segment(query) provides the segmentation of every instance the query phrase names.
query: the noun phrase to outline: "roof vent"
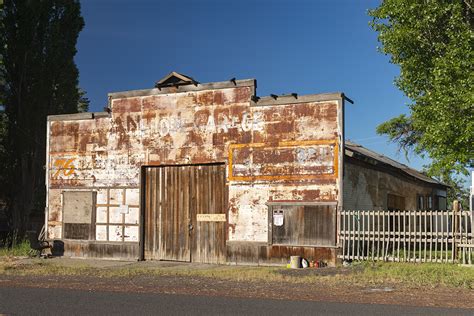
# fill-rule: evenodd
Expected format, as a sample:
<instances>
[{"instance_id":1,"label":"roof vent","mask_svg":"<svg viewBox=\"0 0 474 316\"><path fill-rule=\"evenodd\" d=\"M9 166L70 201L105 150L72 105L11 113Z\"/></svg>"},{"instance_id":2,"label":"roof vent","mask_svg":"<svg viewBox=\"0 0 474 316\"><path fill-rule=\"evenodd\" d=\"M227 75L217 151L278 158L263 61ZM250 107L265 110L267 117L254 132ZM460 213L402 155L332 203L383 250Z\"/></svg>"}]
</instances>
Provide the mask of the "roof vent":
<instances>
[{"instance_id":1,"label":"roof vent","mask_svg":"<svg viewBox=\"0 0 474 316\"><path fill-rule=\"evenodd\" d=\"M155 83L155 87L161 89L159 88L167 87L185 85L193 84L196 85L200 83L190 77L173 71L163 78Z\"/></svg>"}]
</instances>

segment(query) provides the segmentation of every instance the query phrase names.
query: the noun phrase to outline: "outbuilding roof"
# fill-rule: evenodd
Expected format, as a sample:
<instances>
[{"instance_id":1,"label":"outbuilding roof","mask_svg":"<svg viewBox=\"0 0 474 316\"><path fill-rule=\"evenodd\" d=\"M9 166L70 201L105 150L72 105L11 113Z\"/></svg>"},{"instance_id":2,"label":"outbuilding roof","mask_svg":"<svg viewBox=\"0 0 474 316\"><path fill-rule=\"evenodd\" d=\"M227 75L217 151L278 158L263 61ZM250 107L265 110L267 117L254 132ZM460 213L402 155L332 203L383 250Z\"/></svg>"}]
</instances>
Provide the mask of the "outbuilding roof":
<instances>
[{"instance_id":1,"label":"outbuilding roof","mask_svg":"<svg viewBox=\"0 0 474 316\"><path fill-rule=\"evenodd\" d=\"M426 182L447 187L447 185L435 179L430 177L423 173L406 165L396 161L388 157L368 149L358 144L345 140L345 155L351 157L361 160L365 161L370 160L369 162L375 165L379 164L393 168L394 168L408 176Z\"/></svg>"}]
</instances>

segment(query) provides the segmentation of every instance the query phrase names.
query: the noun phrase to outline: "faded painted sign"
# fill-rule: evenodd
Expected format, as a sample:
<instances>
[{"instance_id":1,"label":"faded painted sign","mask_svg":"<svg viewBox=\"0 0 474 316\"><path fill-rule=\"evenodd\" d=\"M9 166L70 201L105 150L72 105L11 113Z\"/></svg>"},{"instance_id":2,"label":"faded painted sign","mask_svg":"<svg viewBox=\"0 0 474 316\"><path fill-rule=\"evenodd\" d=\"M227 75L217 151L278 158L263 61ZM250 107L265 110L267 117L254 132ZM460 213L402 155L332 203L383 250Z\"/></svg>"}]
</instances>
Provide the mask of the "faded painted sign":
<instances>
[{"instance_id":1,"label":"faded painted sign","mask_svg":"<svg viewBox=\"0 0 474 316\"><path fill-rule=\"evenodd\" d=\"M71 159L63 158L59 158L54 161L52 171L52 178L55 179L59 178L60 175L67 177L73 175L75 171L75 167L74 164L75 158L69 158Z\"/></svg>"},{"instance_id":2,"label":"faded painted sign","mask_svg":"<svg viewBox=\"0 0 474 316\"><path fill-rule=\"evenodd\" d=\"M164 117L156 117L154 127L162 138L172 133L186 132L191 130L196 132L209 133L228 133L230 129L236 129L240 132L255 131L263 130L263 120L262 113L257 113L253 114L249 112L244 112L240 115L229 116L223 113L218 113L217 116L203 113L194 116L192 120L185 117L182 113L178 113L174 116Z\"/></svg>"},{"instance_id":3,"label":"faded painted sign","mask_svg":"<svg viewBox=\"0 0 474 316\"><path fill-rule=\"evenodd\" d=\"M277 146L262 143L242 144L231 144L229 147L229 180L249 181L262 180L281 180L310 179L327 177L336 178L338 169L337 140L310 140L308 141L286 141L279 142Z\"/></svg>"},{"instance_id":4,"label":"faded painted sign","mask_svg":"<svg viewBox=\"0 0 474 316\"><path fill-rule=\"evenodd\" d=\"M225 162L228 166L226 188L228 196L228 209L219 214L201 214L199 221L229 221L228 241L267 241L269 223L267 201L337 201L339 194L339 149L342 132L338 95L321 100L316 95L303 99L288 98L289 103L261 102L255 105L251 99L255 89L253 80L235 86L231 83L220 89L213 85L201 85L202 90L179 92L148 91L142 95L136 93L111 96L111 113L80 120L51 119L49 123L49 173L48 191L50 236L58 237L61 230L61 206L60 192L65 186L69 189L95 188L98 192L96 239L106 241L136 241L138 233L140 171L142 166L219 163ZM116 188L133 188L133 202L121 195L113 196ZM127 214L123 205L130 205Z\"/></svg>"},{"instance_id":5,"label":"faded painted sign","mask_svg":"<svg viewBox=\"0 0 474 316\"><path fill-rule=\"evenodd\" d=\"M220 214L197 214L197 221L200 222L225 222L226 220L226 214L224 213Z\"/></svg>"}]
</instances>

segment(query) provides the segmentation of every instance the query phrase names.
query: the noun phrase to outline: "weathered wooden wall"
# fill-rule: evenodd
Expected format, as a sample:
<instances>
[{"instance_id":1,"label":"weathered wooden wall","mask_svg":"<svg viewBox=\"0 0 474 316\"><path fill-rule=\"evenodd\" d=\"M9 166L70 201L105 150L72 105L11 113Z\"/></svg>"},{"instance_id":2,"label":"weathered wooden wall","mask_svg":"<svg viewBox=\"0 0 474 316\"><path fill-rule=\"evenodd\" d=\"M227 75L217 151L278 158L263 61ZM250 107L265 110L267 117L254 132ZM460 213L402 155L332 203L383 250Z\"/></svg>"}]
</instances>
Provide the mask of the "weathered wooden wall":
<instances>
[{"instance_id":1,"label":"weathered wooden wall","mask_svg":"<svg viewBox=\"0 0 474 316\"><path fill-rule=\"evenodd\" d=\"M326 263L330 266L335 266L337 262L337 258L339 249L335 248L323 247L299 246L273 245L269 245L266 243L250 242L229 242L227 246L227 262L230 264L242 265L240 264L248 264L252 265L256 264L261 265L279 265L279 266L287 264L291 256L300 256L309 260L322 261Z\"/></svg>"},{"instance_id":2,"label":"weathered wooden wall","mask_svg":"<svg viewBox=\"0 0 474 316\"><path fill-rule=\"evenodd\" d=\"M145 168L145 182L144 259L171 260L191 262L216 263L226 263L226 224L227 220L226 203L225 164L207 164L205 165L192 165L149 167Z\"/></svg>"},{"instance_id":3,"label":"weathered wooden wall","mask_svg":"<svg viewBox=\"0 0 474 316\"><path fill-rule=\"evenodd\" d=\"M404 177L401 172L397 173L390 172L349 157L347 157L344 166L344 208L347 210L388 210L388 193L403 198L403 206L401 210L417 210L417 196L433 196L433 209L439 209L439 206L435 206L435 196L440 195L446 197L446 192L444 188L424 182Z\"/></svg>"},{"instance_id":4,"label":"weathered wooden wall","mask_svg":"<svg viewBox=\"0 0 474 316\"><path fill-rule=\"evenodd\" d=\"M96 240L106 242L138 242L140 166L151 166L181 164L225 163L227 167L228 202L228 241L268 242L268 208L266 203L270 201L319 201L340 202L341 170L340 148L343 144L342 99L342 94L303 96L299 97L261 98L257 103L250 99L255 93L255 80L242 80L235 83L215 83L187 87L146 90L109 94L111 114L100 113L50 117L48 127L48 238L62 239L62 207L61 192L68 190L97 190L97 205ZM125 205L128 213L122 212Z\"/></svg>"}]
</instances>

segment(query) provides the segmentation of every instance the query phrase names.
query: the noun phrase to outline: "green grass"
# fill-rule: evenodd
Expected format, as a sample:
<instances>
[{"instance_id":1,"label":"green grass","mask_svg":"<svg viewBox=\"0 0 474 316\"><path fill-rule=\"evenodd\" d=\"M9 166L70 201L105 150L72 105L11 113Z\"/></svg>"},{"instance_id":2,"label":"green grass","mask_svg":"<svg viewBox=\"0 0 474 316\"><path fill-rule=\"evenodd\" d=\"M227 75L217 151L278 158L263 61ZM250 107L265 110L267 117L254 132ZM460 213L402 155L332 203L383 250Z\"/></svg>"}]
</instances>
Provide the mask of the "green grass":
<instances>
[{"instance_id":1,"label":"green grass","mask_svg":"<svg viewBox=\"0 0 474 316\"><path fill-rule=\"evenodd\" d=\"M267 267L244 267L222 266L209 265L208 267L195 269L192 265L175 267L142 267L138 266L128 267L98 268L87 265L87 261L77 265L71 266L62 265L52 261L48 261L41 259L36 259L26 264L22 264L17 261L0 261L0 274L31 275L56 275L65 276L78 275L104 277L109 277L158 276L177 276L200 277L219 279L224 280L247 281L265 281L285 281L287 277L278 273L281 268ZM295 279L292 281L299 281Z\"/></svg>"},{"instance_id":2,"label":"green grass","mask_svg":"<svg viewBox=\"0 0 474 316\"><path fill-rule=\"evenodd\" d=\"M438 286L455 287L474 289L474 267L464 267L452 264L421 263L417 264L413 263L386 263L380 262L374 263L366 262L360 264L363 268L360 273L355 273L348 276L356 283L369 283L374 284L389 283L401 285L416 286L418 285L434 287Z\"/></svg>"},{"instance_id":3,"label":"green grass","mask_svg":"<svg viewBox=\"0 0 474 316\"><path fill-rule=\"evenodd\" d=\"M30 275L87 276L108 278L144 276L150 277L171 276L211 278L215 280L223 280L253 282L285 282L298 284L305 283L313 283L323 285L358 286L367 287L371 286L392 285L415 288L424 287L436 287L441 286L445 287L474 289L474 267L464 267L452 264L376 263L367 262L356 264L349 268L333 268L329 274L320 275L316 270L289 270L285 268L275 267L215 266L214 265L195 267L191 265L167 266L146 266L134 263L129 266L125 266L102 268L92 267L85 261L69 265L62 264L60 260L56 261L50 261L38 259L31 259L23 264L21 260L0 260L0 274L15 275Z\"/></svg>"},{"instance_id":4,"label":"green grass","mask_svg":"<svg viewBox=\"0 0 474 316\"><path fill-rule=\"evenodd\" d=\"M21 257L30 256L32 251L31 245L30 245L29 241L25 240L20 242L15 243L12 247L4 247L0 248L0 257Z\"/></svg>"},{"instance_id":5,"label":"green grass","mask_svg":"<svg viewBox=\"0 0 474 316\"><path fill-rule=\"evenodd\" d=\"M427 249L426 253L422 250L409 250L411 251L401 249L399 253L390 251L386 255L386 257L391 258L398 258L400 262L407 262L416 260L418 261L424 259L428 262L431 258L432 261L443 261L443 262L452 260L452 250L443 250L443 252L439 251L432 250L431 253ZM455 260L462 262L463 258L466 262L469 258L466 252L464 259L463 256L462 250L458 250ZM367 258L378 257L382 257L383 255L382 253L376 254L369 251L367 254ZM474 251L471 254L471 261L474 261Z\"/></svg>"}]
</instances>

